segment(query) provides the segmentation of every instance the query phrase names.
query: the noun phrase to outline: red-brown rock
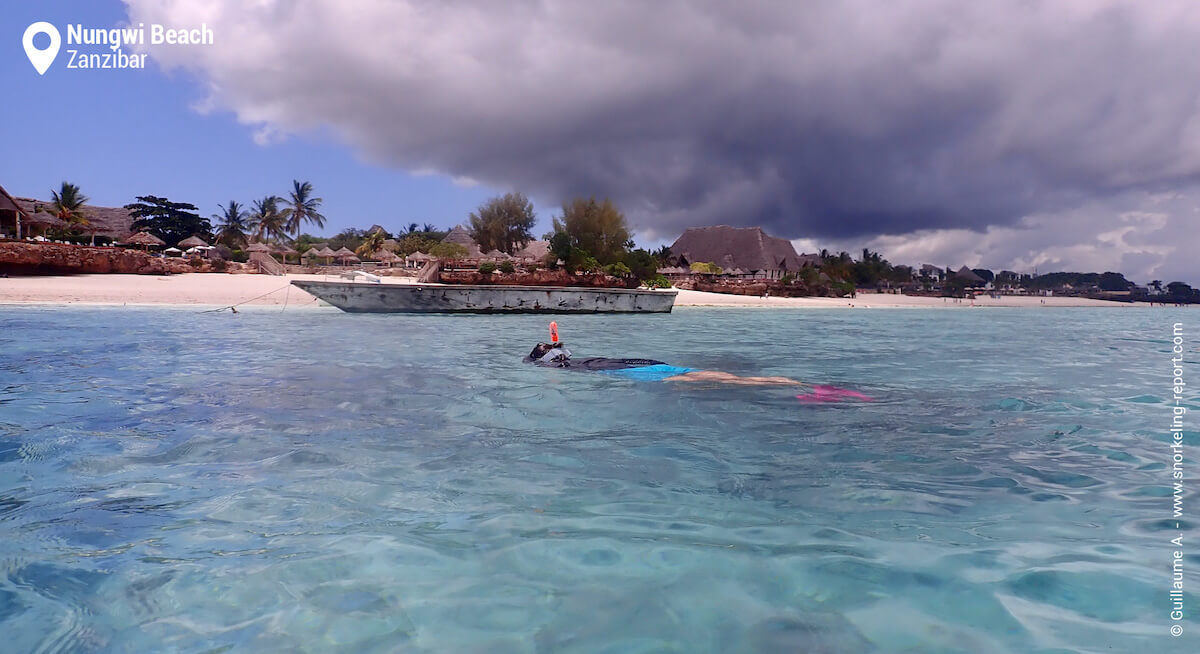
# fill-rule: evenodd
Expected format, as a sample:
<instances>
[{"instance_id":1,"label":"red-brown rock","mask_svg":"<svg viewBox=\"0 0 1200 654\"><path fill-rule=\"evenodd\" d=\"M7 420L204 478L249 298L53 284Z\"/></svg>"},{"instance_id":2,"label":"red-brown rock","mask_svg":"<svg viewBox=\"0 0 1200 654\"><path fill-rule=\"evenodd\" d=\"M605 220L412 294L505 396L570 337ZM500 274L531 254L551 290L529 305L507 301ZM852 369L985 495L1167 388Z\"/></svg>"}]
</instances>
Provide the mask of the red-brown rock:
<instances>
[{"instance_id":1,"label":"red-brown rock","mask_svg":"<svg viewBox=\"0 0 1200 654\"><path fill-rule=\"evenodd\" d=\"M155 257L141 251L109 247L94 247L62 244L0 241L0 273L18 275L108 274L165 274L199 272L213 272L212 263L202 259L199 266L193 266L187 259ZM225 272L251 272L243 264L227 263Z\"/></svg>"}]
</instances>

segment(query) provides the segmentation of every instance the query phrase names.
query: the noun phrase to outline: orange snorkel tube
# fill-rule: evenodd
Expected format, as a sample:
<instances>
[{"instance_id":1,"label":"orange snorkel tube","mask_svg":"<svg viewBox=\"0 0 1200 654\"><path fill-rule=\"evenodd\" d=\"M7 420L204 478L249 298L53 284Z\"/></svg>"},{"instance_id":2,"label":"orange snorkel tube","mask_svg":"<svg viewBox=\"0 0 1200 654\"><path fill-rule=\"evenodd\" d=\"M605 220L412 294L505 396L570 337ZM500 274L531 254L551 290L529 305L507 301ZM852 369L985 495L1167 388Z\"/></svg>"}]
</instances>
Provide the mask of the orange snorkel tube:
<instances>
[{"instance_id":1,"label":"orange snorkel tube","mask_svg":"<svg viewBox=\"0 0 1200 654\"><path fill-rule=\"evenodd\" d=\"M552 321L549 325L549 330L552 344L558 344L559 340L558 327L556 322Z\"/></svg>"}]
</instances>

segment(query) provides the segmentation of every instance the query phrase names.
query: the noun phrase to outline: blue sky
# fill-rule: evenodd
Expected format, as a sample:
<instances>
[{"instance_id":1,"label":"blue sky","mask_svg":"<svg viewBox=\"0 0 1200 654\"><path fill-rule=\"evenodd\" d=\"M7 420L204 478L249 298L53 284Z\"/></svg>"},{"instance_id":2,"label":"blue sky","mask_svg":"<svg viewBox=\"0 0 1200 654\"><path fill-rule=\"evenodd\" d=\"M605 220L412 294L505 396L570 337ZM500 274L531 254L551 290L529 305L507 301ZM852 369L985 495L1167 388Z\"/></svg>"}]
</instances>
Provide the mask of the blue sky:
<instances>
[{"instance_id":1,"label":"blue sky","mask_svg":"<svg viewBox=\"0 0 1200 654\"><path fill-rule=\"evenodd\" d=\"M5 8L0 74L10 94L0 105L0 124L5 125L0 170L0 184L13 195L44 198L64 180L78 184L94 205L119 206L133 201L136 195L153 194L196 204L207 217L232 198L246 204L269 193L284 195L294 179L311 181L323 201L327 235L348 227L364 228L376 223L394 231L411 222L430 223L445 228L466 220L468 213L496 191L482 186L464 187L441 175L417 175L364 163L348 148L318 134L304 135L262 147L253 141L253 127L239 124L230 112L200 113L192 108L204 98L204 86L188 74L164 74L151 62L147 70L67 70L65 41L57 60L44 76L38 76L20 45L25 27L41 19L57 26L65 39L66 23L113 27L126 19L125 6L117 0L8 3Z\"/></svg>"}]
</instances>

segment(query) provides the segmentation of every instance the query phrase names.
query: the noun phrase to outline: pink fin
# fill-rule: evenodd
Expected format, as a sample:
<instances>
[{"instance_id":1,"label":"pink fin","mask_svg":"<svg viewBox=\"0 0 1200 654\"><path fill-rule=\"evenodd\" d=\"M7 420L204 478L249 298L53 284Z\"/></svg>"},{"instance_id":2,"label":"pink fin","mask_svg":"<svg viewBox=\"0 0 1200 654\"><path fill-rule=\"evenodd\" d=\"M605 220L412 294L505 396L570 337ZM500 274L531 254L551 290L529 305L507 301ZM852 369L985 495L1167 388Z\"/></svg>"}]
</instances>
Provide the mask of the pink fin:
<instances>
[{"instance_id":1,"label":"pink fin","mask_svg":"<svg viewBox=\"0 0 1200 654\"><path fill-rule=\"evenodd\" d=\"M809 393L797 395L797 399L806 402L837 402L849 400L857 400L867 402L873 401L873 398L859 392L834 386L826 385L814 385Z\"/></svg>"}]
</instances>

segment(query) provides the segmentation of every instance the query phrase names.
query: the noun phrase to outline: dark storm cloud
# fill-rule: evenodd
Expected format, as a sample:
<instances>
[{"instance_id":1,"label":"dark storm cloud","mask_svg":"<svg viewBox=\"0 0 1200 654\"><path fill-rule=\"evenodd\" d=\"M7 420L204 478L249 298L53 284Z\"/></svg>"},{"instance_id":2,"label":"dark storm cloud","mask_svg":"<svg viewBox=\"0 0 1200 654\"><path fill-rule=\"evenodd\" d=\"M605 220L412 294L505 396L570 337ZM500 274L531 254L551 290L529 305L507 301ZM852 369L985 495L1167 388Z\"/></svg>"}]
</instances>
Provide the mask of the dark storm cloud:
<instances>
[{"instance_id":1,"label":"dark storm cloud","mask_svg":"<svg viewBox=\"0 0 1200 654\"><path fill-rule=\"evenodd\" d=\"M670 237L690 225L708 224L761 225L782 236L840 239L948 228L983 229L1125 193L1185 187L1200 179L1200 13L1193 2L970 2L934 0L903 2L526 2L522 3L339 1L164 3L127 0L133 20L212 24L222 43L201 53L156 52L160 63L193 67L212 84L212 105L232 108L244 122L260 126L263 138L327 125L374 161L531 191L546 204L584 193L616 198L645 235Z\"/></svg>"}]
</instances>

